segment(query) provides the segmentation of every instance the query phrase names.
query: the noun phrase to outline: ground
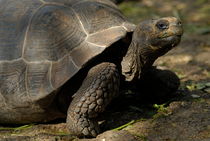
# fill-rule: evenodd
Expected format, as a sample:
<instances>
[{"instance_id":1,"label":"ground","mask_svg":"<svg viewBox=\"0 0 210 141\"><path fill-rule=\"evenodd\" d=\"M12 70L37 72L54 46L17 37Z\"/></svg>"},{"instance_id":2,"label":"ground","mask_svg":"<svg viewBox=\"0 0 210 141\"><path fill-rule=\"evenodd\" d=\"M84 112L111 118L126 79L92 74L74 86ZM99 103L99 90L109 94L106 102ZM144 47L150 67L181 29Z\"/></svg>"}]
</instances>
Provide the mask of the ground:
<instances>
[{"instance_id":1,"label":"ground","mask_svg":"<svg viewBox=\"0 0 210 141\"><path fill-rule=\"evenodd\" d=\"M120 7L126 16L132 21L136 23L144 19L148 19L153 18L172 15L180 18L183 22L185 32L182 41L179 46L174 49L164 56L159 59L154 63L162 69L170 69L178 75L181 81L180 89L168 99L154 100L147 99L147 100L142 99L141 94L128 88L124 88L121 92L122 96L114 101L112 103L101 117L101 127L103 131L97 138L91 139L79 139L68 134L64 122L60 122L45 124L33 124L16 127L0 127L0 141L3 140L24 140L69 141L73 140L74 141L210 141L210 19L210 0L178 0L174 1L168 0L142 0L140 1L128 0L121 4Z\"/></svg>"}]
</instances>

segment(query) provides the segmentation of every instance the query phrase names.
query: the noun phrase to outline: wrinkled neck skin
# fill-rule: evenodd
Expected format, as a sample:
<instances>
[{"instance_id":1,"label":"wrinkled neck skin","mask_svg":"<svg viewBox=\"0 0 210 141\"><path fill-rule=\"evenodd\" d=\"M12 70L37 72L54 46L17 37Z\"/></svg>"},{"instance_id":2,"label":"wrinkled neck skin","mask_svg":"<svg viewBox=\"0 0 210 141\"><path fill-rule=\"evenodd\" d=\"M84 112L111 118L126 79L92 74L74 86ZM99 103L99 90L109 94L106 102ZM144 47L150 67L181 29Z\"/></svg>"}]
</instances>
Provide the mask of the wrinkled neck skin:
<instances>
[{"instance_id":1,"label":"wrinkled neck skin","mask_svg":"<svg viewBox=\"0 0 210 141\"><path fill-rule=\"evenodd\" d=\"M148 44L147 43L147 38L146 40L144 35L143 34L140 38L139 35L137 40L136 37L137 37L134 32L132 41L125 56L124 56L122 61L121 63L122 69L122 73L125 77L126 81L132 81L140 78L142 73L149 67L152 66L152 65L154 62L160 55L161 54L156 51L154 51L153 47Z\"/></svg>"}]
</instances>

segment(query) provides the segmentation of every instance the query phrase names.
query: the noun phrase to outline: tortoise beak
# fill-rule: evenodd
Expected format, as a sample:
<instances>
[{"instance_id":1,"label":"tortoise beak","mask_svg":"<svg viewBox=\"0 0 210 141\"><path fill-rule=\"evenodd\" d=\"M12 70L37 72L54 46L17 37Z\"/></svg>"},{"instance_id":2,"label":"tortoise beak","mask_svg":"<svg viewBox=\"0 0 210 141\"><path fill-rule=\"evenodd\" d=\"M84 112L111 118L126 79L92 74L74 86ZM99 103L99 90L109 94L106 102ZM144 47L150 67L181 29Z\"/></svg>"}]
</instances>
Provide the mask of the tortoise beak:
<instances>
[{"instance_id":1,"label":"tortoise beak","mask_svg":"<svg viewBox=\"0 0 210 141\"><path fill-rule=\"evenodd\" d=\"M181 37L183 34L183 28L181 20L178 19L174 17L165 17L167 18L163 18L169 21L169 26L168 30L169 36L171 35L172 36L176 36Z\"/></svg>"}]
</instances>

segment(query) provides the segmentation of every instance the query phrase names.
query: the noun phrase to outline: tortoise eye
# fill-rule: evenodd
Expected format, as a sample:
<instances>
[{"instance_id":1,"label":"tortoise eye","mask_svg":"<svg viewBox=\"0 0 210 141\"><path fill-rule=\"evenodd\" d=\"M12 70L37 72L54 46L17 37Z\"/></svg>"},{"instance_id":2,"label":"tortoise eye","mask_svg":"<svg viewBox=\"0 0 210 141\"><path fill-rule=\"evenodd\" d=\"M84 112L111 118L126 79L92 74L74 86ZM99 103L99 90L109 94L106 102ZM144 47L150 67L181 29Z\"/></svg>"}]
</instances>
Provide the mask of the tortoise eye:
<instances>
[{"instance_id":1,"label":"tortoise eye","mask_svg":"<svg viewBox=\"0 0 210 141\"><path fill-rule=\"evenodd\" d=\"M156 27L159 29L164 30L169 28L169 22L166 20L161 20L156 23Z\"/></svg>"}]
</instances>

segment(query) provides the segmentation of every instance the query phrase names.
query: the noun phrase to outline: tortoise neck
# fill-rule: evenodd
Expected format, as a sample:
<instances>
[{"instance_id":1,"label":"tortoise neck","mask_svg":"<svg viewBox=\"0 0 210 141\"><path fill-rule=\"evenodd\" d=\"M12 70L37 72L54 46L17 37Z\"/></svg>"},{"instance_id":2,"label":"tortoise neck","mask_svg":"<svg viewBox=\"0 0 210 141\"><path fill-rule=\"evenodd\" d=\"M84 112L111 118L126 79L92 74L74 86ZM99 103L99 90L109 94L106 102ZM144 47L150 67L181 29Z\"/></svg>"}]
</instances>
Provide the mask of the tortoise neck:
<instances>
[{"instance_id":1,"label":"tortoise neck","mask_svg":"<svg viewBox=\"0 0 210 141\"><path fill-rule=\"evenodd\" d=\"M134 78L138 77L138 73L139 74L141 70L140 69L140 61L138 53L138 47L134 41L132 39L132 41L125 56L124 55L122 62L121 61L122 70L122 74L126 77L124 78L128 81L132 81Z\"/></svg>"}]
</instances>

